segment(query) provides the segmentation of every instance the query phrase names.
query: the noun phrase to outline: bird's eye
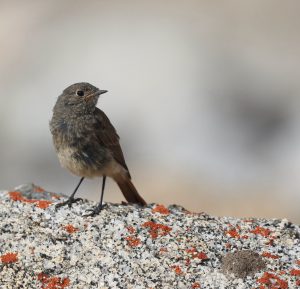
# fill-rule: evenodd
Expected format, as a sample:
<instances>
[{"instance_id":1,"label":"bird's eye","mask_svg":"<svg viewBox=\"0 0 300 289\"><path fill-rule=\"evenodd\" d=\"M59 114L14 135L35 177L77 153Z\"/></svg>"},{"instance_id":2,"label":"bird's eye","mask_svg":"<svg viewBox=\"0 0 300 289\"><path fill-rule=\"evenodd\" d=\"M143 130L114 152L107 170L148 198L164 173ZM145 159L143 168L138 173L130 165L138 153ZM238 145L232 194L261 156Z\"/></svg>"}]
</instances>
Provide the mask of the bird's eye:
<instances>
[{"instance_id":1,"label":"bird's eye","mask_svg":"<svg viewBox=\"0 0 300 289\"><path fill-rule=\"evenodd\" d=\"M77 96L84 96L84 91L80 90L77 90L76 93Z\"/></svg>"}]
</instances>

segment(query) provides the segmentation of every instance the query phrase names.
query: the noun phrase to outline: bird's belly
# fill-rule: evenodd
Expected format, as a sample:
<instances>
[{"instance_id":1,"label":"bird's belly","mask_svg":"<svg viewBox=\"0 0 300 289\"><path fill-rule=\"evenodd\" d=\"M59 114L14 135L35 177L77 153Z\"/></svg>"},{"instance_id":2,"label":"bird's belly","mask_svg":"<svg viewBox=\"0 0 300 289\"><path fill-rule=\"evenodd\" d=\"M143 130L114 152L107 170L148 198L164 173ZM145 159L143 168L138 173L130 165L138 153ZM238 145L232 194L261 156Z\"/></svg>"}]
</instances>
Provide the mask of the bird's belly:
<instances>
[{"instance_id":1,"label":"bird's belly","mask_svg":"<svg viewBox=\"0 0 300 289\"><path fill-rule=\"evenodd\" d=\"M105 175L111 177L118 174L127 174L126 170L109 155L109 154L103 157L104 153L99 153L103 156L100 158L95 156L92 159L87 153L83 151L79 151L75 148L71 147L63 147L58 152L58 157L61 165L72 173L79 176L84 177L90 178L97 177Z\"/></svg>"},{"instance_id":2,"label":"bird's belly","mask_svg":"<svg viewBox=\"0 0 300 289\"><path fill-rule=\"evenodd\" d=\"M60 149L57 153L58 158L60 163L62 167L67 169L72 173L75 175L83 177L92 177L94 169L93 168L86 165L85 162L75 157L74 157L77 153L77 152L74 148L70 147L65 147Z\"/></svg>"}]
</instances>

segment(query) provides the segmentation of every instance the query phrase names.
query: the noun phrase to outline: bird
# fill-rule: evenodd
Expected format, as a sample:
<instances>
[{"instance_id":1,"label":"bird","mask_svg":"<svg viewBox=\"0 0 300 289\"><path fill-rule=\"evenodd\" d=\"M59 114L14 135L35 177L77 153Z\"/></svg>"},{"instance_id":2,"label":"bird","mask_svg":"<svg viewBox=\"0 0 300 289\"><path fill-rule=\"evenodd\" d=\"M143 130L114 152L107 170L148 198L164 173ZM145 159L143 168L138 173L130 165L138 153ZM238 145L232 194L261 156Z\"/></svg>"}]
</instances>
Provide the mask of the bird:
<instances>
[{"instance_id":1,"label":"bird","mask_svg":"<svg viewBox=\"0 0 300 289\"><path fill-rule=\"evenodd\" d=\"M120 145L119 138L116 130L105 113L96 106L100 95L107 93L107 90L102 90L86 82L79 82L71 85L64 89L57 99L53 109L53 114L49 124L54 146L60 163L62 167L68 169L71 173L80 177L80 180L73 192L67 200L56 205L56 209L67 205L70 207L75 203L83 199L74 197L78 189L85 178L89 178L102 177L102 187L100 201L97 206L89 210L91 212L86 216L94 216L100 213L103 207L103 199L106 180L106 176L112 179L116 182L128 203L133 203L144 206L148 203L141 197L131 180L131 176L128 168Z\"/></svg>"}]
</instances>

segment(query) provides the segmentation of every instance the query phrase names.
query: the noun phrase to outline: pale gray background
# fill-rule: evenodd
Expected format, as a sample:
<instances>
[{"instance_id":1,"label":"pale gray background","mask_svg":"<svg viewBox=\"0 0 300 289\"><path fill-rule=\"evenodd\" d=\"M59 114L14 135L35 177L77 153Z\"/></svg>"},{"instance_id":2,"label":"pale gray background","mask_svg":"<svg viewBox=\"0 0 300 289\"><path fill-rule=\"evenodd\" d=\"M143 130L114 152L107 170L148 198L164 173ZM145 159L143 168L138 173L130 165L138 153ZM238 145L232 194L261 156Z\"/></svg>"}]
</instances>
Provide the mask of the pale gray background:
<instances>
[{"instance_id":1,"label":"pale gray background","mask_svg":"<svg viewBox=\"0 0 300 289\"><path fill-rule=\"evenodd\" d=\"M48 125L56 98L66 86L79 81L87 81L110 92L101 97L98 106L105 111L119 132L125 156L135 184L147 201L166 204L176 203L194 211L204 211L218 215L284 217L300 222L300 118L299 114L300 68L300 2L272 0L192 1L157 0L147 1L58 1L0 1L0 122L0 188L8 189L25 182L33 182L50 190L70 194L78 180L60 167L54 151ZM100 191L100 180L91 180L82 185L79 195L98 200ZM123 199L114 183L108 182L105 201L119 202Z\"/></svg>"}]
</instances>

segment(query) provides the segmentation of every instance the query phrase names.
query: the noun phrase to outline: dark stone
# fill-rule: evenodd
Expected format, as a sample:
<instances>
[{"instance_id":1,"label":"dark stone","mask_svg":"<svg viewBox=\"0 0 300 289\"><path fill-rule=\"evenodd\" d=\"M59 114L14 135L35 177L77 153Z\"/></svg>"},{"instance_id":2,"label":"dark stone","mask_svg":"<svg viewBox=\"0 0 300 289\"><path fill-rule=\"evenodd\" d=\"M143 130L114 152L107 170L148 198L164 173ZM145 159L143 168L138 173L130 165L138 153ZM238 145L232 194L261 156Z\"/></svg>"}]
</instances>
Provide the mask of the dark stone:
<instances>
[{"instance_id":1,"label":"dark stone","mask_svg":"<svg viewBox=\"0 0 300 289\"><path fill-rule=\"evenodd\" d=\"M257 272L261 270L266 268L266 264L262 257L257 253L253 251L249 250L242 250L233 253L229 253L225 255L222 259L222 264L221 269L226 275L233 273L236 277L240 278L244 278L247 276L253 275Z\"/></svg>"}]
</instances>

